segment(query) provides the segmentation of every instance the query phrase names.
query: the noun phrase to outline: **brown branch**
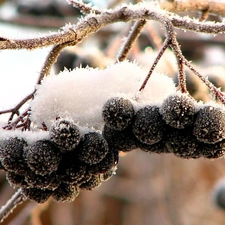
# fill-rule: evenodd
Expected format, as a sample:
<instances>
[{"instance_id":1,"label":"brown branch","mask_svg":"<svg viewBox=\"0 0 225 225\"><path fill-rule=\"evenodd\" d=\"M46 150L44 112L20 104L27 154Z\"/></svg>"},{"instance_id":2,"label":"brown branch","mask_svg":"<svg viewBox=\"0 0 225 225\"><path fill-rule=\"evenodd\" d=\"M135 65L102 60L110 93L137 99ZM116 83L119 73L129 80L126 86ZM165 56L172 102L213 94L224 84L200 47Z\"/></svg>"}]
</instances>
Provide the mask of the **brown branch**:
<instances>
[{"instance_id":1,"label":"brown branch","mask_svg":"<svg viewBox=\"0 0 225 225\"><path fill-rule=\"evenodd\" d=\"M141 21L136 21L129 34L126 40L122 49L117 58L117 61L122 62L120 61L124 61L127 57L128 54L132 48L134 43L140 34L143 28L147 21L145 20L139 20Z\"/></svg>"},{"instance_id":2,"label":"brown branch","mask_svg":"<svg viewBox=\"0 0 225 225\"><path fill-rule=\"evenodd\" d=\"M225 16L225 2L220 0L187 0L183 1L173 0L161 0L160 3L160 7L163 9L173 12L178 12L197 11L203 11L208 10L209 13L217 14L218 15Z\"/></svg>"}]
</instances>

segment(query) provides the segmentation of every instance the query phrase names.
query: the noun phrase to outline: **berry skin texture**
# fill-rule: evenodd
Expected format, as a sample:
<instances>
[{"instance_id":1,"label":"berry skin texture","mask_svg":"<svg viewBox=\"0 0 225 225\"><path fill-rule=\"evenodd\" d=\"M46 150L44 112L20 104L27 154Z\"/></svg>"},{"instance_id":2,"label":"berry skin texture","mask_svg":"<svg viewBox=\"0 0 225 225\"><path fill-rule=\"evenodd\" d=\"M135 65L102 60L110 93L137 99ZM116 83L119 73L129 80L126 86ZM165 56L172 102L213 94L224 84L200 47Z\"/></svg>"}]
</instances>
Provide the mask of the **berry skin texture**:
<instances>
[{"instance_id":1,"label":"berry skin texture","mask_svg":"<svg viewBox=\"0 0 225 225\"><path fill-rule=\"evenodd\" d=\"M21 175L17 174L13 172L7 171L6 174L6 178L11 186L15 187L19 187L23 186L26 187L28 186L26 182L25 181L25 177Z\"/></svg>"},{"instance_id":2,"label":"berry skin texture","mask_svg":"<svg viewBox=\"0 0 225 225\"><path fill-rule=\"evenodd\" d=\"M44 190L36 188L28 188L22 187L22 194L29 199L35 202L40 204L46 202L51 195L52 195L52 191L50 190Z\"/></svg>"},{"instance_id":3,"label":"berry skin texture","mask_svg":"<svg viewBox=\"0 0 225 225\"><path fill-rule=\"evenodd\" d=\"M62 119L58 119L51 127L49 132L50 136L50 139L59 147L62 152L68 151L72 151L79 143L80 139L80 132L77 126L71 121Z\"/></svg>"},{"instance_id":4,"label":"berry skin texture","mask_svg":"<svg viewBox=\"0 0 225 225\"><path fill-rule=\"evenodd\" d=\"M0 144L0 160L3 167L4 168L8 171L14 172L19 174L23 175L27 169L27 165L23 157L24 146L26 146L26 142L22 139L16 138L9 138L9 139L1 141Z\"/></svg>"},{"instance_id":5,"label":"berry skin texture","mask_svg":"<svg viewBox=\"0 0 225 225\"><path fill-rule=\"evenodd\" d=\"M70 202L74 201L74 200L79 194L79 188L76 186L70 185L63 183L62 183L52 194L53 199L58 202L61 203Z\"/></svg>"},{"instance_id":6,"label":"berry skin texture","mask_svg":"<svg viewBox=\"0 0 225 225\"><path fill-rule=\"evenodd\" d=\"M133 124L132 129L133 133L138 140L143 143L148 144L154 144L158 142L163 138L165 129L165 123L162 118L162 117L159 112L159 108L155 106L147 106L137 111Z\"/></svg>"},{"instance_id":7,"label":"berry skin texture","mask_svg":"<svg viewBox=\"0 0 225 225\"><path fill-rule=\"evenodd\" d=\"M130 126L129 126L125 129L121 131L115 130L105 125L103 129L102 133L108 144L109 148L118 151L128 152L136 149L138 144L138 141L132 132L132 130Z\"/></svg>"},{"instance_id":8,"label":"berry skin texture","mask_svg":"<svg viewBox=\"0 0 225 225\"><path fill-rule=\"evenodd\" d=\"M170 153L169 149L167 148L164 140L161 140L161 141L151 145L146 144L142 143L139 144L139 147L142 151L152 153L162 154L163 153Z\"/></svg>"},{"instance_id":9,"label":"berry skin texture","mask_svg":"<svg viewBox=\"0 0 225 225\"><path fill-rule=\"evenodd\" d=\"M196 112L195 107L194 101L190 97L185 94L177 93L179 94L175 94L171 95L164 100L160 109L160 112L163 118L168 125L174 128L182 129L193 124L195 113Z\"/></svg>"},{"instance_id":10,"label":"berry skin texture","mask_svg":"<svg viewBox=\"0 0 225 225\"><path fill-rule=\"evenodd\" d=\"M126 128L131 122L134 116L134 109L132 103L128 100L121 97L116 97L109 99L104 105L102 111L102 115L104 122L105 120L106 125L113 129L118 130L122 130Z\"/></svg>"},{"instance_id":11,"label":"berry skin texture","mask_svg":"<svg viewBox=\"0 0 225 225\"><path fill-rule=\"evenodd\" d=\"M93 175L88 181L83 183L79 186L81 188L79 189L87 190L91 190L95 188L100 186L102 182L99 175Z\"/></svg>"},{"instance_id":12,"label":"berry skin texture","mask_svg":"<svg viewBox=\"0 0 225 225\"><path fill-rule=\"evenodd\" d=\"M36 174L43 175L49 174L57 170L61 159L61 154L60 152L52 142L48 140L38 140L26 148L25 147L24 156L27 161L28 165L32 171L34 171Z\"/></svg>"},{"instance_id":13,"label":"berry skin texture","mask_svg":"<svg viewBox=\"0 0 225 225\"><path fill-rule=\"evenodd\" d=\"M166 139L166 145L168 149L172 154L173 152L175 156L182 158L187 158L185 159L193 158L197 158L201 157L201 152L198 151L198 141L194 135L193 134L192 129L188 128L184 129L178 129L170 128L169 130L168 128Z\"/></svg>"},{"instance_id":14,"label":"berry skin texture","mask_svg":"<svg viewBox=\"0 0 225 225\"><path fill-rule=\"evenodd\" d=\"M107 154L109 150L108 145L106 141L102 135L96 132L88 132L90 133L86 133L83 137L77 150L79 160L80 160L88 164L95 164L100 162Z\"/></svg>"},{"instance_id":15,"label":"berry skin texture","mask_svg":"<svg viewBox=\"0 0 225 225\"><path fill-rule=\"evenodd\" d=\"M198 147L198 151L201 153L202 157L210 159L221 158L225 155L225 140L223 140L214 144L200 143L199 143Z\"/></svg>"},{"instance_id":16,"label":"berry skin texture","mask_svg":"<svg viewBox=\"0 0 225 225\"><path fill-rule=\"evenodd\" d=\"M220 141L225 138L225 111L222 107L208 106L204 106L204 107L200 109L196 117L194 125L194 135L196 136L198 140L205 143L212 144Z\"/></svg>"}]
</instances>

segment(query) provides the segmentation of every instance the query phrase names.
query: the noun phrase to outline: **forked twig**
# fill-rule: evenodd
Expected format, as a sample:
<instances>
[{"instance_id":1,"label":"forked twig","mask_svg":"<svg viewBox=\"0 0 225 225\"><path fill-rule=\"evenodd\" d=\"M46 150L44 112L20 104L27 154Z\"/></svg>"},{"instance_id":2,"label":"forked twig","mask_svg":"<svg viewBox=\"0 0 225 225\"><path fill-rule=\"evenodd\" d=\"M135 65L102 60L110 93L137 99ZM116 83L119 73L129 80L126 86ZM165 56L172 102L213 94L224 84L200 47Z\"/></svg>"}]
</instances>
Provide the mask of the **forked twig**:
<instances>
[{"instance_id":1,"label":"forked twig","mask_svg":"<svg viewBox=\"0 0 225 225\"><path fill-rule=\"evenodd\" d=\"M0 212L0 222L3 222L7 217L16 207L17 206L22 203L26 200L26 196L25 198L23 194L22 195L21 189L18 189L14 194L7 202L5 205L1 207Z\"/></svg>"}]
</instances>

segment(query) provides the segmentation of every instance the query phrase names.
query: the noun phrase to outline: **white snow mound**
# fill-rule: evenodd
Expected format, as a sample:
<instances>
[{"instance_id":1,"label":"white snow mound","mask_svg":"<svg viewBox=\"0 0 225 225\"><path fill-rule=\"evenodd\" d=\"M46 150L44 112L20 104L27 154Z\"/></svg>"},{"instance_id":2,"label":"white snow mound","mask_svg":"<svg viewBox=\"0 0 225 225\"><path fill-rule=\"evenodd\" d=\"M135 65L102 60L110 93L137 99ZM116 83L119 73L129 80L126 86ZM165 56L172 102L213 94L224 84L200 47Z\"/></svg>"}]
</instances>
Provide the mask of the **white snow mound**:
<instances>
[{"instance_id":1,"label":"white snow mound","mask_svg":"<svg viewBox=\"0 0 225 225\"><path fill-rule=\"evenodd\" d=\"M141 92L138 91L142 84L147 74L137 65L130 62L126 61L109 66L105 69L81 68L76 68L71 71L66 70L56 75L51 75L43 79L42 83L37 87L37 91L34 99L30 105L32 110L31 119L38 127L43 123L49 128L54 120L58 117L73 119L79 126L99 130L101 130L103 123L101 115L101 111L104 104L109 98L121 96L131 100L136 110L139 108L149 104L160 104L167 96L175 91L175 85L171 78L163 74L153 73L146 86Z\"/></svg>"}]
</instances>

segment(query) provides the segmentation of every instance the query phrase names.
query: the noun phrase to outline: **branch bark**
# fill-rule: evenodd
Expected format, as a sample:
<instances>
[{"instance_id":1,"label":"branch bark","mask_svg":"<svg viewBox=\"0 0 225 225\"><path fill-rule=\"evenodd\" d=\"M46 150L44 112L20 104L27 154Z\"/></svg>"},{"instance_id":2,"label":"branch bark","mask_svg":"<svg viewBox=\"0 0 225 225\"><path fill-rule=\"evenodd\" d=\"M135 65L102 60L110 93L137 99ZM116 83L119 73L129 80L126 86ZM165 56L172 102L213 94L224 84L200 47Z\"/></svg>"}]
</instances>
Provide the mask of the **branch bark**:
<instances>
[{"instance_id":1,"label":"branch bark","mask_svg":"<svg viewBox=\"0 0 225 225\"><path fill-rule=\"evenodd\" d=\"M216 14L221 16L225 16L225 1L217 0L187 0L183 1L177 0L160 0L160 7L163 9L168 10L168 11L177 13L178 12L197 11L207 11L210 13Z\"/></svg>"}]
</instances>

